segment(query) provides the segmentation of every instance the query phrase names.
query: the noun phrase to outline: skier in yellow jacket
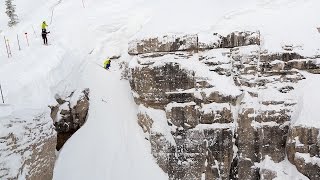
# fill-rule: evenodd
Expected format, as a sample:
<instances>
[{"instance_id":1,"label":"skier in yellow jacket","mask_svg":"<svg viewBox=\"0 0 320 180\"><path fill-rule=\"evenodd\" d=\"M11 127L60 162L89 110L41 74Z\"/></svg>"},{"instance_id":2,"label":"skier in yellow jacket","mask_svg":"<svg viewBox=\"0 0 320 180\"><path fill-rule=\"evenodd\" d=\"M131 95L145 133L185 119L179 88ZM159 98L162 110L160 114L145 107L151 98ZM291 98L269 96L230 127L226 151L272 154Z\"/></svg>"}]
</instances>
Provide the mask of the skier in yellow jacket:
<instances>
[{"instance_id":1,"label":"skier in yellow jacket","mask_svg":"<svg viewBox=\"0 0 320 180\"><path fill-rule=\"evenodd\" d=\"M111 64L111 60L108 58L107 58L104 63L104 68L108 70L110 68Z\"/></svg>"}]
</instances>

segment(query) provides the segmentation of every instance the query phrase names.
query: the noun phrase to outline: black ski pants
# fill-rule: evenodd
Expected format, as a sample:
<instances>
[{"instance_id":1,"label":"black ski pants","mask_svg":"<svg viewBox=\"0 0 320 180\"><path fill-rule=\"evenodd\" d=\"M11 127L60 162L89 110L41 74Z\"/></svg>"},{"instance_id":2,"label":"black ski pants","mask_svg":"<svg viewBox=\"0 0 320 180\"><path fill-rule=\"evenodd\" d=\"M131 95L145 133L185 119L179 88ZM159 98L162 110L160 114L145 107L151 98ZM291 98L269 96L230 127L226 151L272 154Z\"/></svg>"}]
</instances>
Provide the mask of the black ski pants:
<instances>
[{"instance_id":1,"label":"black ski pants","mask_svg":"<svg viewBox=\"0 0 320 180\"><path fill-rule=\"evenodd\" d=\"M48 44L47 41L48 41L47 38L46 34L42 34L42 36L44 44L48 45L46 44Z\"/></svg>"}]
</instances>

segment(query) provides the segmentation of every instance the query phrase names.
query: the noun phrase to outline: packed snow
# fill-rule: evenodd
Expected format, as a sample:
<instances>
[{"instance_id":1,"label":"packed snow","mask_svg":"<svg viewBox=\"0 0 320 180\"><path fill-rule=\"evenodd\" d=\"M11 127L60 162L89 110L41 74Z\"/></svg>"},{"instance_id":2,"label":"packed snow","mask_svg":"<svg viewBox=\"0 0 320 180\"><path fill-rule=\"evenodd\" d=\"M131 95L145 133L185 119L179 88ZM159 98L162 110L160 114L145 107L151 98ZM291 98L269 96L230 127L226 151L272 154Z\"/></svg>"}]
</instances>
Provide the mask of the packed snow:
<instances>
[{"instance_id":1,"label":"packed snow","mask_svg":"<svg viewBox=\"0 0 320 180\"><path fill-rule=\"evenodd\" d=\"M301 72L306 78L303 83L300 84L297 90L298 91L303 92L298 96L298 100L295 112L293 116L293 121L292 125L294 126L298 126L313 127L320 128L320 113L318 104L320 101L319 91L320 87L320 80L318 76L316 75L305 72Z\"/></svg>"},{"instance_id":2,"label":"packed snow","mask_svg":"<svg viewBox=\"0 0 320 180\"><path fill-rule=\"evenodd\" d=\"M290 44L294 45L299 53L308 56L319 54L320 35L316 28L320 26L320 0L228 0L224 1L218 0L189 1L183 0L168 1L146 0L35 0L31 2L23 0L14 0L20 23L11 29L7 25L8 18L5 13L5 3L0 3L0 82L4 94L5 105L0 105L0 133L7 132L7 128L2 126L3 118L10 116L22 116L26 110L31 114L49 113L46 107L55 102L54 98L55 94L68 94L76 88L83 87L91 89L90 110L87 122L66 144L61 151L55 167L54 178L58 180L69 179L168 179L157 165L150 152L150 148L136 122L136 114L139 108L134 105L128 82L120 80L120 70L116 61L112 63L110 72L104 70L96 64L101 64L105 58L114 55L123 55L119 61L128 61L132 58L127 55L128 42L133 39L177 33L183 34L190 33L203 33L202 38L204 42L216 42L205 38L207 34L216 32L224 35L236 30L240 31L245 30L260 31L263 38L263 48L267 49L272 52L282 52L282 46ZM300 109L295 117L295 124L320 127L318 105L320 101L318 93L320 82L312 75L306 74L311 80L305 81L303 91L305 92L298 103ZM40 36L40 25L44 19L49 25L49 46L42 45L42 40ZM13 56L8 59L3 39L4 36L8 39ZM260 164L275 167L287 168L288 164L274 163L266 160L266 164ZM12 166L13 170L18 159L12 159ZM17 35L20 41L21 51L18 50ZM227 90L231 87L223 87L223 83L221 88ZM288 179L294 177L279 176ZM25 32L29 42L28 47Z\"/></svg>"},{"instance_id":3,"label":"packed snow","mask_svg":"<svg viewBox=\"0 0 320 180\"><path fill-rule=\"evenodd\" d=\"M277 180L282 180L286 179L291 180L308 180L308 178L304 176L300 173L299 172L295 166L293 165L286 159L284 161L277 163L272 160L269 156L266 156L264 160L263 161L259 163L255 163L255 165L263 170L264 169L268 170L275 174L277 177L272 179Z\"/></svg>"}]
</instances>

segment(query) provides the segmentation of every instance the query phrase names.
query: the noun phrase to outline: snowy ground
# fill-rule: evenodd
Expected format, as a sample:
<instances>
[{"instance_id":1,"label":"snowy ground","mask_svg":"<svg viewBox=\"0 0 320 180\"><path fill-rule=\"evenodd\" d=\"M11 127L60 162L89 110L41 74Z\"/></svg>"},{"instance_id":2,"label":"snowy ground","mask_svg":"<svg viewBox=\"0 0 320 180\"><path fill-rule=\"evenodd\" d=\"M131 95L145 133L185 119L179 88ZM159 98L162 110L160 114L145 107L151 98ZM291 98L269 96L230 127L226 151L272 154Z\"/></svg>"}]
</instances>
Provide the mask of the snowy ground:
<instances>
[{"instance_id":1,"label":"snowy ground","mask_svg":"<svg viewBox=\"0 0 320 180\"><path fill-rule=\"evenodd\" d=\"M122 60L131 60L126 54L128 41L133 38L170 33L210 33L215 32L226 34L234 30L260 30L263 37L263 46L270 51L281 51L281 45L293 44L300 53L307 55L314 55L319 52L320 36L316 29L320 24L320 0L228 0L224 1L216 0L191 1L181 0L170 1L166 0L83 0L85 9L81 0L33 0L32 3L22 0L15 0L20 23L15 28L8 28L4 3L0 3L0 82L2 86L7 106L0 106L0 113L8 113L7 109L16 114L28 108L36 112L42 112L43 108L54 102L54 93L67 93L77 87L89 87L92 92L90 111L88 123L69 140L60 154L55 171L55 179L165 179L165 176L157 166L149 153L150 149L146 144L136 122L136 107L133 103L127 82L120 80L120 70L113 64L111 72L106 72L94 63L101 63L105 57L115 55L123 55ZM43 46L40 37L40 25L43 20L47 21L51 33L48 38L50 46ZM9 40L13 57L8 59L3 40L4 34ZM314 82L308 82L311 91L316 96ZM18 33L22 49L18 50L16 38ZM30 45L28 48L24 35L27 31ZM312 99L312 95L306 95L305 98ZM105 99L107 103L102 102L101 98ZM315 119L314 115L308 119Z\"/></svg>"}]
</instances>

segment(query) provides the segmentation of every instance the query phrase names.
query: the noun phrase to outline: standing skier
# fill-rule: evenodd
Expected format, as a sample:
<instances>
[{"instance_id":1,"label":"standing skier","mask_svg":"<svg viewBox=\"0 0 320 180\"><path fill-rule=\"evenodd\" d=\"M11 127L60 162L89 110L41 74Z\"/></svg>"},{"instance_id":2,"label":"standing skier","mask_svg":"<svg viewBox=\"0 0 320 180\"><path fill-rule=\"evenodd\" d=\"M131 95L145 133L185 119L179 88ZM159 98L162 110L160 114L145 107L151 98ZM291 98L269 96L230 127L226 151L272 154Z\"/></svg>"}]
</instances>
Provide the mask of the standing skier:
<instances>
[{"instance_id":1,"label":"standing skier","mask_svg":"<svg viewBox=\"0 0 320 180\"><path fill-rule=\"evenodd\" d=\"M108 58L107 58L104 63L104 68L108 70L110 68L111 64L111 60Z\"/></svg>"},{"instance_id":2,"label":"standing skier","mask_svg":"<svg viewBox=\"0 0 320 180\"><path fill-rule=\"evenodd\" d=\"M42 29L42 36L44 44L44 45L48 45L47 34L51 32L47 32L46 29Z\"/></svg>"}]
</instances>

